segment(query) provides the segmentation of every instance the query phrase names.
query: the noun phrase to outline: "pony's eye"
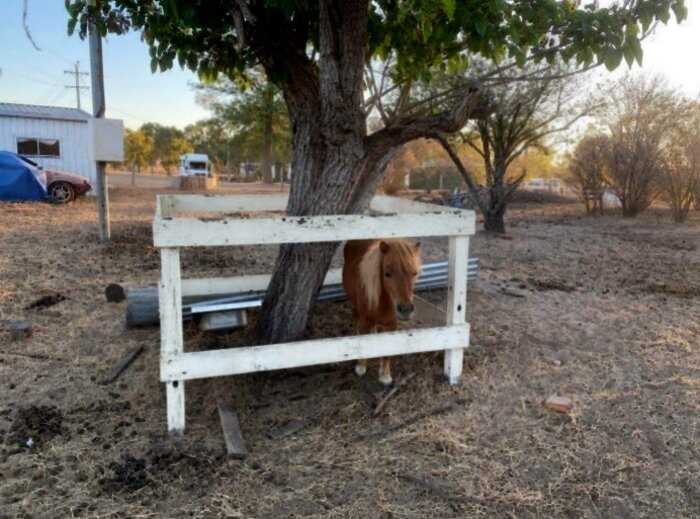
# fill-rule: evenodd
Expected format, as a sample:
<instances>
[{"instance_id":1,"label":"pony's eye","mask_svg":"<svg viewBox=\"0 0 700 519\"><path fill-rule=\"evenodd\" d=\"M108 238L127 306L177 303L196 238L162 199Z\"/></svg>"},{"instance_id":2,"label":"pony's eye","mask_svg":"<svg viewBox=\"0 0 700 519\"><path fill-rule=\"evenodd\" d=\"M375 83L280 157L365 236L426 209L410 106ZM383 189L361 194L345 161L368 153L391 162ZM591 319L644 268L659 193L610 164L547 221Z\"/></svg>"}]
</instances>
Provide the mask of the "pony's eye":
<instances>
[{"instance_id":1,"label":"pony's eye","mask_svg":"<svg viewBox=\"0 0 700 519\"><path fill-rule=\"evenodd\" d=\"M390 272L385 272L385 276L389 278L393 276L392 275Z\"/></svg>"}]
</instances>

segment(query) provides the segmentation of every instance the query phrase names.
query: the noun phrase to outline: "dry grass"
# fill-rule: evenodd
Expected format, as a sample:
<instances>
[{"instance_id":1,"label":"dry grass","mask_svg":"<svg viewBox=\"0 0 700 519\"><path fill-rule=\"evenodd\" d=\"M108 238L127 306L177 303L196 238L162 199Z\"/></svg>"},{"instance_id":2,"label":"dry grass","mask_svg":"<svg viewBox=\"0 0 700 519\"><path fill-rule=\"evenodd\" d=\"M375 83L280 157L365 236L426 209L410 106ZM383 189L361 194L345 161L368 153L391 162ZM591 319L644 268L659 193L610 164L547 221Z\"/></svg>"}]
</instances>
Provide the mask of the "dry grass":
<instances>
[{"instance_id":1,"label":"dry grass","mask_svg":"<svg viewBox=\"0 0 700 519\"><path fill-rule=\"evenodd\" d=\"M27 318L35 325L31 340L11 343L8 335L0 335L0 463L0 517L356 517L360 518L485 517L580 517L584 518L699 517L700 325L698 318L698 288L700 284L700 220L696 214L686 226L670 225L667 213L655 211L635 221L582 217L578 207L528 205L510 214L512 241L476 236L471 251L481 259L483 286L509 284L525 291L525 299L476 288L469 295L474 347L466 354L463 385L451 388L441 381L441 356L432 353L397 360L394 375L417 374L376 419L371 416L374 382L356 379L346 364L188 383L188 430L178 446L165 437L164 394L158 379L158 330L125 331L123 304L106 304L102 290L110 282L149 283L158 277L158 257L151 244L152 193L113 190L114 241L110 245L97 244L92 201L84 199L70 206L0 205L0 319ZM243 250L188 250L183 261L188 276L270 271L275 249L262 247ZM214 399L220 393L229 395L240 416L250 455L245 462L226 459ZM38 415L29 425L41 433L43 412L56 424L56 412L33 406L50 406L62 415L60 431L30 450L13 443L18 416ZM351 333L348 307L334 303L317 309L312 327L318 336ZM146 344L146 353L112 386L95 383L130 348ZM245 332L216 337L187 328L188 348L215 347L246 342ZM570 416L545 411L540 401L553 393L570 396L576 405ZM24 310L36 298L58 291L68 298L47 310ZM302 420L303 429L276 440L269 436L293 420ZM444 253L444 243L430 240L426 251L432 260ZM436 303L445 297L438 291L428 297ZM435 407L449 402L452 406L431 414Z\"/></svg>"}]
</instances>

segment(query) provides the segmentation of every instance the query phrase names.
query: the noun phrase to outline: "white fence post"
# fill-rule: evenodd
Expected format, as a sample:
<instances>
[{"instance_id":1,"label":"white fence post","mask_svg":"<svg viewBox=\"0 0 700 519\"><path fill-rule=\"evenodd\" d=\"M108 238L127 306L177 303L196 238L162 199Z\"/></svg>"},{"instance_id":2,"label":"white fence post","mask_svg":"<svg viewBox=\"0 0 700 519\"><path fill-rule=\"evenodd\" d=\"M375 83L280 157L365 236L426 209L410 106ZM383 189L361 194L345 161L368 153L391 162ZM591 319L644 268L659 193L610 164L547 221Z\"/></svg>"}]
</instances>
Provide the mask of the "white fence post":
<instances>
[{"instance_id":1,"label":"white fence post","mask_svg":"<svg viewBox=\"0 0 700 519\"><path fill-rule=\"evenodd\" d=\"M449 238L449 263L447 303L447 325L466 324L466 313L467 277L469 238L465 236L455 236ZM463 362L463 348L445 349L444 366L444 372L450 384L454 385L458 383L462 372ZM468 346L470 337L466 336L464 347Z\"/></svg>"},{"instance_id":2,"label":"white fence post","mask_svg":"<svg viewBox=\"0 0 700 519\"><path fill-rule=\"evenodd\" d=\"M182 301L182 295L180 261L179 248L161 248L161 280L159 286L159 305L161 329L161 379L163 378L164 368L169 360L183 354ZM167 420L169 433L181 434L185 427L185 380L166 381Z\"/></svg>"}]
</instances>

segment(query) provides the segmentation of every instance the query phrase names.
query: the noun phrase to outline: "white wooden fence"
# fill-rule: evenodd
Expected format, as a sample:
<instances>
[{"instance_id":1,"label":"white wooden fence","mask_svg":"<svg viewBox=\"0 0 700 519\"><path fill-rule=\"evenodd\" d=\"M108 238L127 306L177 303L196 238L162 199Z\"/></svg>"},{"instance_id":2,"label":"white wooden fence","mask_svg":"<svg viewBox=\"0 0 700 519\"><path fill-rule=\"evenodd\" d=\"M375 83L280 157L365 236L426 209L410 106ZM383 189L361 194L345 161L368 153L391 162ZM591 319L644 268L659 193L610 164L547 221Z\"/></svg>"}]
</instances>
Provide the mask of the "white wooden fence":
<instances>
[{"instance_id":1,"label":"white wooden fence","mask_svg":"<svg viewBox=\"0 0 700 519\"><path fill-rule=\"evenodd\" d=\"M211 213L226 213L286 210L287 195L159 195L153 226L154 244L161 251L161 277L159 288L161 335L160 378L166 385L168 431L172 433L183 433L185 425L185 380L289 368L344 361L444 350L444 372L451 384L457 384L462 371L463 349L469 345L469 326L466 322L467 269L469 236L475 233L475 217L473 211L445 208L384 196L374 197L371 208L382 215L340 215L301 217L281 216L253 218L211 218ZM420 236L449 236L449 265L447 321L445 326L348 337L301 341L292 343L185 353L183 343L182 310L183 283L180 265L180 248L191 246L233 246L263 244L301 243L358 239L422 237ZM240 277L193 280L186 281L187 295L205 295L216 290L216 284L234 285L243 290L256 289L257 278ZM196 218L191 214L210 213L206 218Z\"/></svg>"}]
</instances>

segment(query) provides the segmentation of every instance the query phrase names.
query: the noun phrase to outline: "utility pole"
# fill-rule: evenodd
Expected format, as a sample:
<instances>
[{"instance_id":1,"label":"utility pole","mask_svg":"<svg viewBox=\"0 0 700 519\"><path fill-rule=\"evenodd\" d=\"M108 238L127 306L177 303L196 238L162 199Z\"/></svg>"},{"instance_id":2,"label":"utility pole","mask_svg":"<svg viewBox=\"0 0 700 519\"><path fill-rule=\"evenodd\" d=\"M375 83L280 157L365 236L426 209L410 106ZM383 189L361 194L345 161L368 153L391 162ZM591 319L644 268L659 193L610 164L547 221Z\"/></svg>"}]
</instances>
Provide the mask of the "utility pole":
<instances>
[{"instance_id":1,"label":"utility pole","mask_svg":"<svg viewBox=\"0 0 700 519\"><path fill-rule=\"evenodd\" d=\"M75 89L76 92L77 108L81 110L81 103L80 90L88 90L89 87L80 85L80 76L89 76L89 73L85 72L80 72L80 62L77 60L74 66L74 70L64 70L64 74L74 75L75 79L75 85L66 85L65 88L71 89Z\"/></svg>"},{"instance_id":2,"label":"utility pole","mask_svg":"<svg viewBox=\"0 0 700 519\"><path fill-rule=\"evenodd\" d=\"M94 118L105 118L105 101L102 50L101 36L95 23L91 18L89 22L89 36L91 67L92 96L93 114ZM109 241L111 237L109 210L108 192L105 171L105 162L96 161L96 188L99 223L99 235L101 241ZM88 4L92 7L96 7L96 0L88 0Z\"/></svg>"}]
</instances>

